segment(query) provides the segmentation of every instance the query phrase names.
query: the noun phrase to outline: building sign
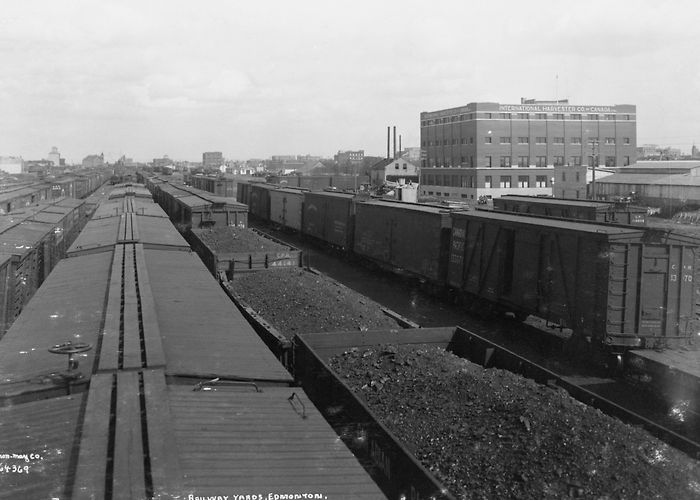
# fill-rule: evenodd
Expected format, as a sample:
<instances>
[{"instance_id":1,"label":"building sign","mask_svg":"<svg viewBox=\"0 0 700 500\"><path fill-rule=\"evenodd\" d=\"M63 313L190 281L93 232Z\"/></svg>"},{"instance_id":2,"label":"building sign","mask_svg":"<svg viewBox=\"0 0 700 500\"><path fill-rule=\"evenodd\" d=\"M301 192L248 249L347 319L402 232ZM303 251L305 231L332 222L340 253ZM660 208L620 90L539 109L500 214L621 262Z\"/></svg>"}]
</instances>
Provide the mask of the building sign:
<instances>
[{"instance_id":1,"label":"building sign","mask_svg":"<svg viewBox=\"0 0 700 500\"><path fill-rule=\"evenodd\" d=\"M527 104L513 105L503 104L499 106L499 112L546 112L569 113L615 113L615 107L609 106L596 106L586 105L582 106L570 105L546 104Z\"/></svg>"}]
</instances>

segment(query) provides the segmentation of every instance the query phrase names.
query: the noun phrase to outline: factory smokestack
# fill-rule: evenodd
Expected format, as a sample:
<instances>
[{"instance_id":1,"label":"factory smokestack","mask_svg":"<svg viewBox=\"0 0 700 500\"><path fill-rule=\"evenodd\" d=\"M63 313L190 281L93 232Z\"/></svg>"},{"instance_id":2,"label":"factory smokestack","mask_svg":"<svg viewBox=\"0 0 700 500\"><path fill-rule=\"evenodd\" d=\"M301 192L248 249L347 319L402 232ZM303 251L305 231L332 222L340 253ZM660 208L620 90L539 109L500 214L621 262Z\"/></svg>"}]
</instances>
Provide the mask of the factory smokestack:
<instances>
[{"instance_id":1,"label":"factory smokestack","mask_svg":"<svg viewBox=\"0 0 700 500\"><path fill-rule=\"evenodd\" d=\"M398 150L400 155L402 151L402 137L400 133L399 135L399 145Z\"/></svg>"},{"instance_id":2,"label":"factory smokestack","mask_svg":"<svg viewBox=\"0 0 700 500\"><path fill-rule=\"evenodd\" d=\"M395 160L396 156L396 126L394 126L393 129L393 157Z\"/></svg>"},{"instance_id":3,"label":"factory smokestack","mask_svg":"<svg viewBox=\"0 0 700 500\"><path fill-rule=\"evenodd\" d=\"M391 128L389 125L387 128L387 153L386 157L387 159L390 158L390 146Z\"/></svg>"}]
</instances>

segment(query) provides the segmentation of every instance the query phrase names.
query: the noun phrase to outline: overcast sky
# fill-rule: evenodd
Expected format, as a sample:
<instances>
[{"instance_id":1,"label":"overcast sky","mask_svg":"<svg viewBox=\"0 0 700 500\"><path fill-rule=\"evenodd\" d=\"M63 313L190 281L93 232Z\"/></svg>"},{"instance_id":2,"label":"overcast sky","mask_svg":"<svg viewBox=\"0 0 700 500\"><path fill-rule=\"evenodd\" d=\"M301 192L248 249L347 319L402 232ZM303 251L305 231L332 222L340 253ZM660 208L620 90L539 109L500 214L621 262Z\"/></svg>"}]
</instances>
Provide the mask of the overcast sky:
<instances>
[{"instance_id":1,"label":"overcast sky","mask_svg":"<svg viewBox=\"0 0 700 500\"><path fill-rule=\"evenodd\" d=\"M636 104L638 144L655 143L689 150L694 141L700 147L700 4L694 0L490 1L278 1L24 0L3 2L0 12L0 58L3 76L0 80L0 154L41 160L54 145L69 162L80 162L85 155L103 152L110 162L123 154L140 162L167 155L172 159L200 161L202 151L220 151L229 159L265 158L272 155L303 154L330 156L342 149L364 149L367 155L385 155L387 125L396 126L405 146L419 146L419 113L481 101L519 103L521 97L541 99L568 98L571 104Z\"/></svg>"}]
</instances>

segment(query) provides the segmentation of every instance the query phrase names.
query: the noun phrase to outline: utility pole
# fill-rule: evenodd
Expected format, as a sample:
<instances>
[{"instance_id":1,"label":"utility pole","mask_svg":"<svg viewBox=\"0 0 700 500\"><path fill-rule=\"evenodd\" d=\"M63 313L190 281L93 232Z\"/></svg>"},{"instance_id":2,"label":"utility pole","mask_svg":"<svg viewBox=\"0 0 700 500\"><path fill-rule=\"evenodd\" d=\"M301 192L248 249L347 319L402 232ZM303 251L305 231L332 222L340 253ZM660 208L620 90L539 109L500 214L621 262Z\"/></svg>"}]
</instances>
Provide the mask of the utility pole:
<instances>
[{"instance_id":1,"label":"utility pole","mask_svg":"<svg viewBox=\"0 0 700 500\"><path fill-rule=\"evenodd\" d=\"M598 140L591 143L593 147L592 150L592 173L591 194L591 198L596 201L596 169L598 162L598 155L596 149L598 145Z\"/></svg>"}]
</instances>

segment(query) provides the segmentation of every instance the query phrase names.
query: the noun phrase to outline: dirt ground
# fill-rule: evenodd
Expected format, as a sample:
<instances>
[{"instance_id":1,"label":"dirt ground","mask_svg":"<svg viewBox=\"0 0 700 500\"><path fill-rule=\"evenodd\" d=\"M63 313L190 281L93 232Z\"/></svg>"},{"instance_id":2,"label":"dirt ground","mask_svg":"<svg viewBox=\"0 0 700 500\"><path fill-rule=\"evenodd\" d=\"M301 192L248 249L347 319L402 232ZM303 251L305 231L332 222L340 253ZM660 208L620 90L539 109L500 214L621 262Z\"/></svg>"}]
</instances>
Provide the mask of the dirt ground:
<instances>
[{"instance_id":1,"label":"dirt ground","mask_svg":"<svg viewBox=\"0 0 700 500\"><path fill-rule=\"evenodd\" d=\"M700 463L659 441L640 429L629 426L573 399L565 391L550 388L503 370L483 368L434 346L413 347L387 345L364 351L352 350L332 359L331 366L413 453L458 498L499 499L508 498L547 499L574 498L609 499L681 499L700 498Z\"/></svg>"},{"instance_id":2,"label":"dirt ground","mask_svg":"<svg viewBox=\"0 0 700 500\"><path fill-rule=\"evenodd\" d=\"M235 277L232 283L233 289L243 301L290 339L298 333L302 333L378 329L395 329L400 328L395 321L382 312L379 304L336 282L322 275L318 275L300 268L292 268L243 274Z\"/></svg>"}]
</instances>

